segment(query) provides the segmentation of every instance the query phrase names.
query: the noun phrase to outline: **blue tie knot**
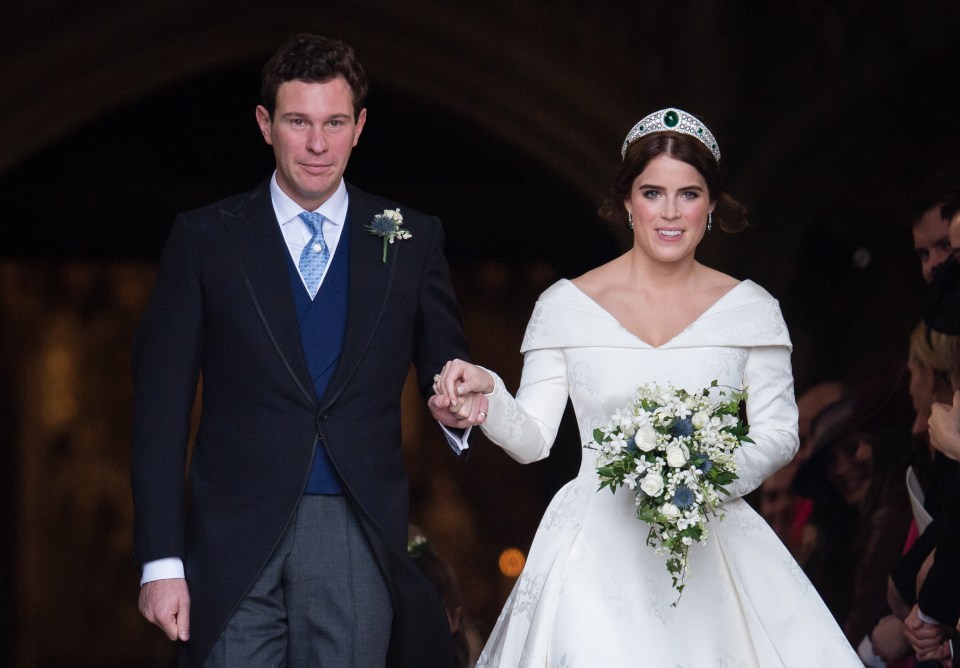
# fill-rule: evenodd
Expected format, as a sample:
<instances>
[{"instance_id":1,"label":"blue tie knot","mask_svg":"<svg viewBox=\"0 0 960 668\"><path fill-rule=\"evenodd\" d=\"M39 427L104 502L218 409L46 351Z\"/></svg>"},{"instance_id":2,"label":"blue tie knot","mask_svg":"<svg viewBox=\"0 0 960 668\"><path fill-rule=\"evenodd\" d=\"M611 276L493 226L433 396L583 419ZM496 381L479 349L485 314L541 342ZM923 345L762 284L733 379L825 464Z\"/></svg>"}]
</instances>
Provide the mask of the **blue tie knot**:
<instances>
[{"instance_id":1,"label":"blue tie knot","mask_svg":"<svg viewBox=\"0 0 960 668\"><path fill-rule=\"evenodd\" d=\"M323 223L327 220L324 216L315 212L304 212L298 215L307 225L315 237L317 235L322 235L322 231Z\"/></svg>"}]
</instances>

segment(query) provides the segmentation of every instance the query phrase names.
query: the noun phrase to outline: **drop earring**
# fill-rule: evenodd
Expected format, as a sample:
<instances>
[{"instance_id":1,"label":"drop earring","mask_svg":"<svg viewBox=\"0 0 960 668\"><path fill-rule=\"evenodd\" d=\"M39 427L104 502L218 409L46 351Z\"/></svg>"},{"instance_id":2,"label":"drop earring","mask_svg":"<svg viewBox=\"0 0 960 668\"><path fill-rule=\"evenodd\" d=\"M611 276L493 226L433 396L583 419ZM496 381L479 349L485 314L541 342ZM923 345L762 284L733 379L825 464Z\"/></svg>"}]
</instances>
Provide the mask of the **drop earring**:
<instances>
[{"instance_id":1,"label":"drop earring","mask_svg":"<svg viewBox=\"0 0 960 668\"><path fill-rule=\"evenodd\" d=\"M710 231L712 230L712 211L711 209L708 213L708 217L707 230Z\"/></svg>"},{"instance_id":2,"label":"drop earring","mask_svg":"<svg viewBox=\"0 0 960 668\"><path fill-rule=\"evenodd\" d=\"M628 228L632 231L634 228L634 226L632 218L632 213L628 211Z\"/></svg>"}]
</instances>

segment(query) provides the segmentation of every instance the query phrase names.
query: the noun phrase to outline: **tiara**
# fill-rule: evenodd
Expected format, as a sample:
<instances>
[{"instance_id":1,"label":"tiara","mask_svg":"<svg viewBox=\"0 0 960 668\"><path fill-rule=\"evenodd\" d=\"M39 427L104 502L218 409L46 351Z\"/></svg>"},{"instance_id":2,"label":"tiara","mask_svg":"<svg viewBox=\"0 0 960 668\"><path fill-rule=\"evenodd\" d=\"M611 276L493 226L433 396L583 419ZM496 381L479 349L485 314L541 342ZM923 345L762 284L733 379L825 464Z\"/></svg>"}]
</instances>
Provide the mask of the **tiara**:
<instances>
[{"instance_id":1,"label":"tiara","mask_svg":"<svg viewBox=\"0 0 960 668\"><path fill-rule=\"evenodd\" d=\"M689 135L697 139L709 149L719 164L721 155L717 142L712 133L700 120L688 113L676 108L667 108L652 113L640 120L628 133L622 146L621 155L623 159L629 145L642 136L656 132L671 131Z\"/></svg>"}]
</instances>

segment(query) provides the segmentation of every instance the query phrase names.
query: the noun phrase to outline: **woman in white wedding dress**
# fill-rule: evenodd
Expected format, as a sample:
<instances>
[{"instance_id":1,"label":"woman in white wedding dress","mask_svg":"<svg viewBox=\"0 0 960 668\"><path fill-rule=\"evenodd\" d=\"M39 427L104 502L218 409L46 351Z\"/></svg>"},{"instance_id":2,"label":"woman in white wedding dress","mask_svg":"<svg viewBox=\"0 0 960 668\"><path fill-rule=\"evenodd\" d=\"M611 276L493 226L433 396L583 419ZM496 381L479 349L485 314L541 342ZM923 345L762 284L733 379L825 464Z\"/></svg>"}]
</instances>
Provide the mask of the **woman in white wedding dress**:
<instances>
[{"instance_id":1,"label":"woman in white wedding dress","mask_svg":"<svg viewBox=\"0 0 960 668\"><path fill-rule=\"evenodd\" d=\"M812 586L771 529L741 498L792 458L799 441L790 361L791 343L776 300L754 282L736 280L695 261L696 246L712 228L732 230L744 224L742 207L718 189L719 151L709 130L690 114L669 108L646 117L633 128L624 143L623 162L604 213L611 218L622 217L633 232L633 247L625 254L571 281L562 279L539 297L523 340L524 364L521 385L514 400L495 373L453 359L436 379L434 403L455 410L459 396L474 392L486 393L490 407L479 415L484 433L520 463L532 462L548 456L568 395L573 402L583 443L619 409L624 408L639 385L659 383L695 391L713 382L748 390L747 411L751 440L735 454L740 474L723 506L724 520L712 519L707 542L690 546L687 584L678 606L664 558L647 545L647 525L635 517L635 496L627 489L598 491L594 451L584 449L579 474L556 494L542 519L523 570L479 659L478 666L713 668L804 666L835 668L862 666Z\"/></svg>"}]
</instances>

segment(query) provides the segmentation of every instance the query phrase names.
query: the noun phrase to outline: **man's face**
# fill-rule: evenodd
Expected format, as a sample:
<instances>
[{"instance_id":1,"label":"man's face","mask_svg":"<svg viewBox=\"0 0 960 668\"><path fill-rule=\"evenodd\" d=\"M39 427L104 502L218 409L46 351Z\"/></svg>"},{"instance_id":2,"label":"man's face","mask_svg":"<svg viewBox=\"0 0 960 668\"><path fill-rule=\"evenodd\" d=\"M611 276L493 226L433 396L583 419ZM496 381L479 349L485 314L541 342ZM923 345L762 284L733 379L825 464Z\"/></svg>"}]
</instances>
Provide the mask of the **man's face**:
<instances>
[{"instance_id":1,"label":"man's face","mask_svg":"<svg viewBox=\"0 0 960 668\"><path fill-rule=\"evenodd\" d=\"M940 213L941 205L938 204L926 211L912 229L915 250L921 261L921 266L924 279L929 283L932 279L933 269L947 259L951 253L950 241L948 235L948 222L943 219Z\"/></svg>"},{"instance_id":2,"label":"man's face","mask_svg":"<svg viewBox=\"0 0 960 668\"><path fill-rule=\"evenodd\" d=\"M949 223L948 232L948 237L954 257L960 262L960 212L959 212L953 216L953 217Z\"/></svg>"},{"instance_id":3,"label":"man's face","mask_svg":"<svg viewBox=\"0 0 960 668\"><path fill-rule=\"evenodd\" d=\"M278 185L287 195L306 210L313 211L330 197L338 186L346 168L352 149L357 143L365 122L366 110L362 109L355 121L352 89L342 75L323 83L309 83L297 80L285 82L277 89L275 109L272 119L265 107L258 106L256 112L257 121L265 141L273 147L276 160Z\"/></svg>"}]
</instances>

